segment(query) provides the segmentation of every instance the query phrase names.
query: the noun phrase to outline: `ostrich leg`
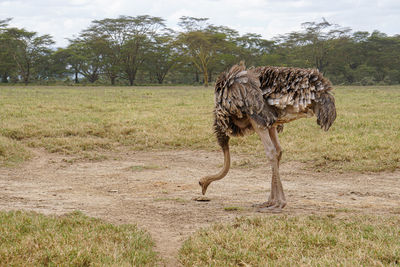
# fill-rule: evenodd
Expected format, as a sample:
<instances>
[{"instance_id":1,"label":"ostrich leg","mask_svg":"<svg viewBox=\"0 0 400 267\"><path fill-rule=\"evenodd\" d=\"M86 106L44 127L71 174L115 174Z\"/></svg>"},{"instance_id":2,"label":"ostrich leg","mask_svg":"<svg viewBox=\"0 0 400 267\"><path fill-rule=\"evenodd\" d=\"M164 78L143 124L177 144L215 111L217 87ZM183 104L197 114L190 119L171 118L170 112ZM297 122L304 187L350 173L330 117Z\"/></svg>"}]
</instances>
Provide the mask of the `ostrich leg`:
<instances>
[{"instance_id":1,"label":"ostrich leg","mask_svg":"<svg viewBox=\"0 0 400 267\"><path fill-rule=\"evenodd\" d=\"M279 174L279 164L282 152L277 135L277 131L275 127L268 129L263 129L259 127L256 123L252 122L253 127L259 136L264 146L265 151L267 159L270 161L272 169L271 192L267 202L262 203L253 205L255 207L262 209L262 208L273 209L283 209L286 205L286 201L282 185Z\"/></svg>"},{"instance_id":2,"label":"ostrich leg","mask_svg":"<svg viewBox=\"0 0 400 267\"><path fill-rule=\"evenodd\" d=\"M282 149L280 145L280 143L278 137L278 131L277 127L273 127L269 129L269 133L271 140L273 143L278 154L278 167L279 169L279 164L281 159L282 153Z\"/></svg>"},{"instance_id":3,"label":"ostrich leg","mask_svg":"<svg viewBox=\"0 0 400 267\"><path fill-rule=\"evenodd\" d=\"M279 167L282 154L282 149L279 142L278 138L277 127L273 127L269 129L269 134L272 142L273 142L277 157L276 155L277 160L274 159L273 163L272 161L272 169L273 175L272 173L271 190L271 194L272 196L272 192L275 192L275 197L276 201L272 199L271 195L268 202L273 202L273 205L270 207L277 208L284 208L286 205L286 201L284 193L282 184L280 180Z\"/></svg>"}]
</instances>

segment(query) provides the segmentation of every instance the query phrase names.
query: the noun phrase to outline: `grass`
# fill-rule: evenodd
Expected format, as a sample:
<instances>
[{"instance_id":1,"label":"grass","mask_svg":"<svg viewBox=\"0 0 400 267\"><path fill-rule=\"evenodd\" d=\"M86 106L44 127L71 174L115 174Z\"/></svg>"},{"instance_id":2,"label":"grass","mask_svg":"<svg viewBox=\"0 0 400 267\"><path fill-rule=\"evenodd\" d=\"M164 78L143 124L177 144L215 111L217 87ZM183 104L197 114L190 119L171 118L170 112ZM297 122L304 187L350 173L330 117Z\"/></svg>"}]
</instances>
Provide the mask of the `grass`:
<instances>
[{"instance_id":1,"label":"grass","mask_svg":"<svg viewBox=\"0 0 400 267\"><path fill-rule=\"evenodd\" d=\"M224 210L229 212L230 211L242 211L243 209L244 208L233 206L227 206L229 207L224 207Z\"/></svg>"},{"instance_id":2,"label":"grass","mask_svg":"<svg viewBox=\"0 0 400 267\"><path fill-rule=\"evenodd\" d=\"M139 230L134 225L124 225L116 226L97 219L87 217L78 211L60 217L52 216L46 216L31 212L23 212L19 211L7 212L2 211L0 215L0 266L154 266L157 262L157 256L153 249L154 244L147 233Z\"/></svg>"},{"instance_id":3,"label":"grass","mask_svg":"<svg viewBox=\"0 0 400 267\"><path fill-rule=\"evenodd\" d=\"M333 216L302 216L298 217L278 216L272 216L261 218L240 218L228 225L217 224L210 228L201 230L187 240L179 252L180 262L185 266L398 266L400 262L400 217L389 218L374 216L354 216L338 219Z\"/></svg>"},{"instance_id":4,"label":"grass","mask_svg":"<svg viewBox=\"0 0 400 267\"><path fill-rule=\"evenodd\" d=\"M0 87L0 165L15 165L29 159L31 147L45 149L49 152L73 155L78 160L104 160L107 151L120 149L145 150L183 149L219 151L212 132L213 89L185 87L14 87ZM335 214L316 216L273 216L262 218L240 218L229 224L217 224L210 228L199 231L185 242L180 251L180 262L186 266L255 266L276 265L280 266L303 265L324 266L328 265L361 266L381 265L390 266L400 265L400 217L356 216L348 209L337 209ZM388 171L400 168L400 86L383 87L338 87L335 91L338 118L329 132L322 132L315 123L315 118L298 120L287 125L280 137L284 152L283 161L300 161L319 171ZM26 212L0 212L0 266L39 266L46 265L89 266L157 266L157 256L152 250L154 245L147 234L130 225L115 226L86 216L78 212L59 217ZM232 152L250 155L251 160L233 161L232 166L238 168L250 168L260 163L252 159L264 159L263 147L257 136L253 135L245 138L233 138L231 142ZM164 168L156 165L134 165L128 168L135 172ZM185 203L185 199L164 197L153 199L159 201ZM226 206L224 212L240 212L242 207ZM76 159L67 158L72 162Z\"/></svg>"},{"instance_id":5,"label":"grass","mask_svg":"<svg viewBox=\"0 0 400 267\"><path fill-rule=\"evenodd\" d=\"M30 158L30 153L26 149L24 145L19 142L9 138L2 136L0 136L0 164L5 165L11 165L14 163L22 162Z\"/></svg>"},{"instance_id":6,"label":"grass","mask_svg":"<svg viewBox=\"0 0 400 267\"><path fill-rule=\"evenodd\" d=\"M159 170L163 168L161 166L153 165L134 165L128 168L128 169L132 171L136 171L151 170Z\"/></svg>"},{"instance_id":7,"label":"grass","mask_svg":"<svg viewBox=\"0 0 400 267\"><path fill-rule=\"evenodd\" d=\"M95 154L94 158L101 158L102 151L116 150L122 146L134 150L192 149L219 150L212 132L213 88L205 89L201 87L24 87L0 87L0 164L11 164L21 162L29 158L29 148L43 148L50 152L76 155L79 158L91 158L90 154ZM337 87L335 93L338 117L330 131L326 133L320 130L314 119L302 119L288 124L280 138L284 150L283 161L301 161L318 170L361 171L375 171L394 170L400 167L400 97L400 86L389 86L387 87ZM257 135L244 138L233 138L231 142L233 153L244 153L263 158L263 149ZM238 167L246 167L249 163L237 163Z\"/></svg>"}]
</instances>

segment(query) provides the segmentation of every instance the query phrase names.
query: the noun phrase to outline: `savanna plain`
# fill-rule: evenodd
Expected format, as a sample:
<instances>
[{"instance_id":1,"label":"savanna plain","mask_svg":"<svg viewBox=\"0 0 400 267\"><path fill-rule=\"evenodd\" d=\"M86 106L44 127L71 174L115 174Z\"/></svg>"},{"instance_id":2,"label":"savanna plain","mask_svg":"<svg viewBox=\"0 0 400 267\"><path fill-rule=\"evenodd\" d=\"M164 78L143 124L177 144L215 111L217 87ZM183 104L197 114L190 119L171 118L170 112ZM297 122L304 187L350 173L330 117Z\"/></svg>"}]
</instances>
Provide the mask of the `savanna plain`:
<instances>
[{"instance_id":1,"label":"savanna plain","mask_svg":"<svg viewBox=\"0 0 400 267\"><path fill-rule=\"evenodd\" d=\"M381 86L361 87L337 86L334 91L338 116L329 132L320 130L314 118L298 120L286 125L279 137L284 151L280 171L288 205L281 213L258 213L251 204L265 201L270 189L270 168L265 158L262 145L256 135L230 140L233 165L227 177L211 185L207 193L208 201L195 201L201 194L197 179L221 169L223 157L212 133L213 88L199 87L75 87L4 86L0 91L0 266L47 265L100 266L240 266L291 265L398 266L400 262L400 86Z\"/></svg>"}]
</instances>

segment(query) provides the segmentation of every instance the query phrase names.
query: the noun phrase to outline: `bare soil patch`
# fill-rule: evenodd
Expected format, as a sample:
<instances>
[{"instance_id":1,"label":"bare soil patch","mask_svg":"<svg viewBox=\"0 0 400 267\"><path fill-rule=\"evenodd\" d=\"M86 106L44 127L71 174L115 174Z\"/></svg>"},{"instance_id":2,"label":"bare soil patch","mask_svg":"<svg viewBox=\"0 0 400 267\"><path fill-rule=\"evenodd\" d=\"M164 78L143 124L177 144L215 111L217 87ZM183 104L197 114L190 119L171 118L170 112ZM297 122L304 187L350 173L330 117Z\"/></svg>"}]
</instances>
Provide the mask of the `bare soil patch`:
<instances>
[{"instance_id":1,"label":"bare soil patch","mask_svg":"<svg viewBox=\"0 0 400 267\"><path fill-rule=\"evenodd\" d=\"M269 213L258 213L250 206L254 203L265 201L270 188L270 168L264 158L240 155L232 155L233 167L227 177L210 185L206 196L211 201L195 201L202 194L197 179L207 174L218 171L222 164L223 157L220 152L188 151L167 151L137 152L125 151L109 153L106 160L96 162L82 161L76 162L66 156L48 153L41 150L35 150L33 159L16 168L0 168L0 210L32 210L46 214L61 214L75 210L80 210L90 216L97 217L113 223L128 223L137 224L150 232L156 243L156 249L164 260L165 266L178 266L177 257L178 251L183 241L195 231L212 223L232 220L238 216L269 216ZM282 163L280 170L288 204L283 214L346 213L400 214L400 171L379 173L352 173L314 172L298 162Z\"/></svg>"}]
</instances>

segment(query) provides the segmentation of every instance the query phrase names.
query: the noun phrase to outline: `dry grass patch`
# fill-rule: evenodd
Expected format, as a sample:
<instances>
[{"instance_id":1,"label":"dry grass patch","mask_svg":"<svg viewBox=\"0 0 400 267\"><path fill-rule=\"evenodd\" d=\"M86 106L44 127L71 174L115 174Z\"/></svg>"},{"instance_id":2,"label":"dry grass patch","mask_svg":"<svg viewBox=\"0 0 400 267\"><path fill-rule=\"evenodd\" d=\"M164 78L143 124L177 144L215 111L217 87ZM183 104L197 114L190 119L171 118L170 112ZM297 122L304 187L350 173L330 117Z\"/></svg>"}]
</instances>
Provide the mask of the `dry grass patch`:
<instances>
[{"instance_id":1,"label":"dry grass patch","mask_svg":"<svg viewBox=\"0 0 400 267\"><path fill-rule=\"evenodd\" d=\"M25 149L24 145L16 141L6 137L0 136L0 165L14 165L18 163L22 162L30 157L30 153Z\"/></svg>"},{"instance_id":2,"label":"dry grass patch","mask_svg":"<svg viewBox=\"0 0 400 267\"><path fill-rule=\"evenodd\" d=\"M201 230L187 240L180 251L180 262L185 266L336 266L398 266L400 262L400 217L352 216L337 219L333 214L328 216L303 216L299 217L273 216L262 218L240 218L228 225L217 224L210 228Z\"/></svg>"},{"instance_id":3,"label":"dry grass patch","mask_svg":"<svg viewBox=\"0 0 400 267\"><path fill-rule=\"evenodd\" d=\"M11 161L16 158L25 159L28 155L24 147L36 147L45 148L48 152L71 154L81 158L83 153L98 155L107 150L115 150L122 146L135 150L164 149L194 149L219 150L212 132L213 88L193 87L47 87L0 87L0 151L6 142L8 156L0 155L0 160L4 162ZM337 87L335 93L338 118L328 133L324 132L316 125L315 119L303 119L287 124L280 138L285 152L282 157L284 161L301 161L318 170L363 171L374 171L393 170L400 167L400 86L389 86L385 87ZM233 153L242 153L264 158L263 147L257 135L244 138L233 138L231 142ZM234 162L234 167L242 168L251 167L249 162Z\"/></svg>"},{"instance_id":4,"label":"dry grass patch","mask_svg":"<svg viewBox=\"0 0 400 267\"><path fill-rule=\"evenodd\" d=\"M152 170L159 170L163 169L163 167L156 165L133 165L128 168L128 170L135 171Z\"/></svg>"},{"instance_id":5,"label":"dry grass patch","mask_svg":"<svg viewBox=\"0 0 400 267\"><path fill-rule=\"evenodd\" d=\"M97 219L86 217L81 212L76 212L59 217L53 216L45 216L37 213L16 211L18 212L0 212L0 266L155 266L157 258L153 248L153 243L147 233L139 230L134 225L124 225L116 226Z\"/></svg>"}]
</instances>

